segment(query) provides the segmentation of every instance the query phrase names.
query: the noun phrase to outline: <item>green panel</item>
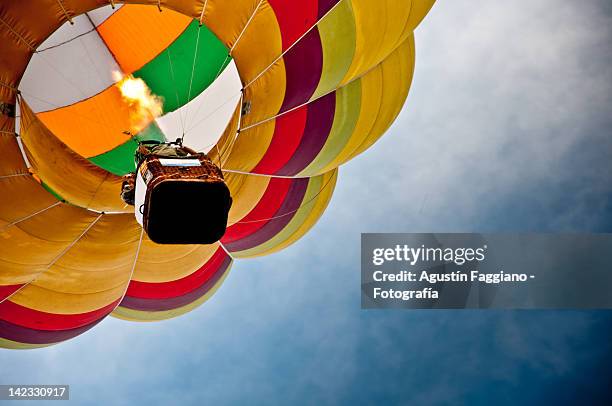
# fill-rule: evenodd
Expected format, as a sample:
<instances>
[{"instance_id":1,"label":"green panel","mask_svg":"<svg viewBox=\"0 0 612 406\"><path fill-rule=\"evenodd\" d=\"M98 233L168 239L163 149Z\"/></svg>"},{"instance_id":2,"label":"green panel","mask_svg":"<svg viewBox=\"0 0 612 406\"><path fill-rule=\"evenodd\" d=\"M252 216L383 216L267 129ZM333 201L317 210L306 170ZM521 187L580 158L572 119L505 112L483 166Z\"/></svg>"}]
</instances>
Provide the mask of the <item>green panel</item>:
<instances>
[{"instance_id":1,"label":"green panel","mask_svg":"<svg viewBox=\"0 0 612 406\"><path fill-rule=\"evenodd\" d=\"M103 154L90 158L89 161L106 170L118 176L122 176L135 170L134 155L138 145L137 142L132 139Z\"/></svg>"},{"instance_id":2,"label":"green panel","mask_svg":"<svg viewBox=\"0 0 612 406\"><path fill-rule=\"evenodd\" d=\"M231 60L228 56L228 50L220 40L204 25L200 27L198 21L194 20L178 38L164 51L140 69L134 73L135 77L142 78L156 95L163 97L164 101L164 112L167 113L175 110L194 98L209 86ZM195 56L195 69L194 66L194 54Z\"/></svg>"},{"instance_id":3,"label":"green panel","mask_svg":"<svg viewBox=\"0 0 612 406\"><path fill-rule=\"evenodd\" d=\"M155 121L153 122L144 129L134 137L139 141L148 140L156 140L161 142L165 142L166 138L164 134Z\"/></svg>"},{"instance_id":4,"label":"green panel","mask_svg":"<svg viewBox=\"0 0 612 406\"><path fill-rule=\"evenodd\" d=\"M116 175L121 176L131 172L135 171L134 155L138 145L138 141L147 140L157 140L165 143L165 138L160 128L153 122L132 139L124 143L105 153L89 158L89 161L102 168Z\"/></svg>"}]
</instances>

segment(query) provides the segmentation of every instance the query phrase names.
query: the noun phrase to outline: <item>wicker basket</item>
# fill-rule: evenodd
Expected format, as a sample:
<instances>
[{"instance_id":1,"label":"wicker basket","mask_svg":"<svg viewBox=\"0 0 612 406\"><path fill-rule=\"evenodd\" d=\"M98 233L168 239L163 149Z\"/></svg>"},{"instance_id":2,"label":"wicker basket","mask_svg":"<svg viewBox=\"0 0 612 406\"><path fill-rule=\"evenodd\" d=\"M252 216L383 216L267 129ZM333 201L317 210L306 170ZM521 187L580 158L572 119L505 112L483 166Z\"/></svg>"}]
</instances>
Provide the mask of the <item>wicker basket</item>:
<instances>
[{"instance_id":1,"label":"wicker basket","mask_svg":"<svg viewBox=\"0 0 612 406\"><path fill-rule=\"evenodd\" d=\"M143 226L151 241L162 244L209 244L217 241L224 235L227 225L228 212L233 202L220 170L205 154L201 153L186 157L168 158L152 155L145 156L138 168L146 187L145 203L137 208L143 216Z\"/></svg>"}]
</instances>

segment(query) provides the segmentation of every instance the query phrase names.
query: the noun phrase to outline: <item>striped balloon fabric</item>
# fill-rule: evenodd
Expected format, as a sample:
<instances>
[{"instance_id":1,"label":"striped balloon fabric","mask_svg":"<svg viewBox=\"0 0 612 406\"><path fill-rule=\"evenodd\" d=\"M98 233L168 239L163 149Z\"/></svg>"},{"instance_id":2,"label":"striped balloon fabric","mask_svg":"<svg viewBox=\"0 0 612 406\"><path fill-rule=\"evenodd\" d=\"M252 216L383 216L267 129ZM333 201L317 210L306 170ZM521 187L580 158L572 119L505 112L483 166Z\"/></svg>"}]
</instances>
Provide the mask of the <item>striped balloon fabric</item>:
<instances>
[{"instance_id":1,"label":"striped balloon fabric","mask_svg":"<svg viewBox=\"0 0 612 406\"><path fill-rule=\"evenodd\" d=\"M208 300L225 279L234 259L268 255L290 245L304 235L322 215L333 193L339 166L369 148L394 121L406 100L414 68L414 31L435 0L145 0L121 2L94 0L22 0L0 2L0 273L0 347L28 349L54 344L82 334L110 314L126 320L149 321L166 319L186 313ZM169 246L153 244L135 221L133 210L120 199L121 176L134 170L134 152L140 140L177 140L206 153L222 167L234 201L226 233L220 242L211 245ZM137 114L142 107L125 95L140 90L139 83L160 106L156 114Z\"/></svg>"}]
</instances>

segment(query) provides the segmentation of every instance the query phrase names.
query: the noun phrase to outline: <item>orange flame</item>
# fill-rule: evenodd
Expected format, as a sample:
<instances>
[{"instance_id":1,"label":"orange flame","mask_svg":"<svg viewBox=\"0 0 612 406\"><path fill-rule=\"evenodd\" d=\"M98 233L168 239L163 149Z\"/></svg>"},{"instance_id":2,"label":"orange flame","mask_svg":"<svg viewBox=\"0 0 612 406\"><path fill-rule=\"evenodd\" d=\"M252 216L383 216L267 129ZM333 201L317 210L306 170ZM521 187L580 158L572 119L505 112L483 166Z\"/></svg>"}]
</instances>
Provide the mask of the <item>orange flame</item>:
<instances>
[{"instance_id":1,"label":"orange flame","mask_svg":"<svg viewBox=\"0 0 612 406\"><path fill-rule=\"evenodd\" d=\"M163 98L153 94L149 88L143 80L139 78L135 78L131 75L124 76L119 72L114 72L113 75L116 81L116 85L120 91L123 99L128 105L130 117L130 133L135 134L145 128L149 123L162 114L163 110Z\"/></svg>"}]
</instances>

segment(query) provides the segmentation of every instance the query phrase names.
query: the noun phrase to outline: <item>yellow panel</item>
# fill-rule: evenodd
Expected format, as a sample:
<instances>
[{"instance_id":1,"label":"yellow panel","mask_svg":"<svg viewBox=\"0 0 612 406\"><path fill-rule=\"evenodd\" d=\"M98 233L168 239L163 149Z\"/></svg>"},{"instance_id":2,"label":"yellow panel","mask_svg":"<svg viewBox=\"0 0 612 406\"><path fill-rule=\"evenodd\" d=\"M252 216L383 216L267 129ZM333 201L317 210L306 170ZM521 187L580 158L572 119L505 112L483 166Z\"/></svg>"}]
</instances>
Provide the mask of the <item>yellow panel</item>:
<instances>
[{"instance_id":1,"label":"yellow panel","mask_svg":"<svg viewBox=\"0 0 612 406\"><path fill-rule=\"evenodd\" d=\"M209 260L219 247L218 243L207 245L159 245L154 243L146 237L143 242L138 260L134 271L133 280L144 282L155 283L167 282L177 280L187 276L198 270L204 264Z\"/></svg>"},{"instance_id":2,"label":"yellow panel","mask_svg":"<svg viewBox=\"0 0 612 406\"><path fill-rule=\"evenodd\" d=\"M381 66L382 70L383 86L383 97L379 114L376 122L367 137L357 149L350 156L349 160L364 151L380 138L394 121L400 112L408 94L414 70L414 37L411 35L393 54L389 56Z\"/></svg>"},{"instance_id":3,"label":"yellow panel","mask_svg":"<svg viewBox=\"0 0 612 406\"><path fill-rule=\"evenodd\" d=\"M14 100L15 93L11 88L16 88L29 60L32 52L48 35L61 25L62 15L57 4L50 0L30 1L1 1L0 12L0 53L2 60L0 64L0 83L6 84L0 87L0 97L2 101Z\"/></svg>"},{"instance_id":4,"label":"yellow panel","mask_svg":"<svg viewBox=\"0 0 612 406\"><path fill-rule=\"evenodd\" d=\"M141 232L133 217L128 215L104 215L98 220L55 261L43 272L36 276L32 282L11 296L11 301L27 308L58 314L75 314L93 311L108 305L122 296L127 286L134 263Z\"/></svg>"},{"instance_id":5,"label":"yellow panel","mask_svg":"<svg viewBox=\"0 0 612 406\"><path fill-rule=\"evenodd\" d=\"M0 133L0 149L1 153L0 166L0 177L3 176L23 173L27 173L28 171L21 154L15 135L11 134Z\"/></svg>"},{"instance_id":6,"label":"yellow panel","mask_svg":"<svg viewBox=\"0 0 612 406\"><path fill-rule=\"evenodd\" d=\"M260 124L250 129L243 131L238 135L231 153L226 163L226 167L231 168L234 170L248 172L254 168L264 156L272 140L275 128L275 119L270 121Z\"/></svg>"},{"instance_id":7,"label":"yellow panel","mask_svg":"<svg viewBox=\"0 0 612 406\"><path fill-rule=\"evenodd\" d=\"M369 72L360 79L361 83L361 91L362 93L359 117L354 130L347 143L337 157L324 168L320 171L325 172L337 167L346 161L350 155L363 141L369 133L379 113L381 100L383 95L381 70L379 66Z\"/></svg>"},{"instance_id":8,"label":"yellow panel","mask_svg":"<svg viewBox=\"0 0 612 406\"><path fill-rule=\"evenodd\" d=\"M35 216L0 231L0 285L10 285L30 282L38 273L42 271L75 240L79 237L96 218L96 214L65 204L60 204Z\"/></svg>"},{"instance_id":9,"label":"yellow panel","mask_svg":"<svg viewBox=\"0 0 612 406\"><path fill-rule=\"evenodd\" d=\"M154 58L164 50L182 33L192 20L190 17L171 10L165 10L160 13L156 7L144 5L125 5L100 25L98 31L122 69L126 73L132 73L139 69Z\"/></svg>"},{"instance_id":10,"label":"yellow panel","mask_svg":"<svg viewBox=\"0 0 612 406\"><path fill-rule=\"evenodd\" d=\"M282 52L282 42L280 29L272 7L264 0L260 7L234 49L232 53L242 80L244 84L251 82L256 76L264 71Z\"/></svg>"},{"instance_id":11,"label":"yellow panel","mask_svg":"<svg viewBox=\"0 0 612 406\"><path fill-rule=\"evenodd\" d=\"M273 117L279 112L285 96L286 86L286 76L284 60L281 58L263 75L249 86L245 88L244 95L244 102L251 102L251 109L249 113L242 117L241 129L268 118Z\"/></svg>"},{"instance_id":12,"label":"yellow panel","mask_svg":"<svg viewBox=\"0 0 612 406\"><path fill-rule=\"evenodd\" d=\"M405 42L384 61L361 78L362 84L361 108L358 122L352 135L347 144L336 159L325 167L324 171L328 171L341 164L365 149L381 136L398 114L406 98L411 80L414 63L413 36L411 35ZM269 146L273 133L273 120L241 132L232 154L228 161L227 166L237 170L248 172L254 168Z\"/></svg>"},{"instance_id":13,"label":"yellow panel","mask_svg":"<svg viewBox=\"0 0 612 406\"><path fill-rule=\"evenodd\" d=\"M121 297L133 267L140 234L132 215L105 215L94 224L99 215L63 203L49 208L55 200L29 176L0 178L0 284L31 283L12 297L16 303L38 310L69 314L95 310ZM91 99L50 113L44 118L51 131L38 121L26 105L22 105L23 139L35 173L70 202L98 210L129 212L118 196L120 179L90 164L80 156L95 156L125 142L130 137L122 132L130 129L129 112L114 87ZM413 0L409 4L392 0L352 0L357 30L356 52L343 83L365 74L361 79L362 102L359 119L351 138L336 160L325 169L331 169L366 149L386 130L401 108L410 84L414 54L412 31L431 7L433 0ZM164 12L159 15L154 7L133 7L142 10L128 32L108 34L118 42L112 51L125 53L125 67L132 71L162 50L190 19L166 9L173 9L202 20L231 48L255 14L233 54L244 82L250 82L281 54L281 35L274 13L266 0L254 15L259 0L161 0ZM15 88L24 70L32 50L67 19L102 4L96 0L64 0L60 3L55 0L24 0L19 2L4 2L0 8L0 54L4 63L0 65L0 100L14 102ZM142 256L136 265L137 276L151 282L174 280L188 274L213 253L213 246L183 247L172 250L156 246L145 239L142 246ZM274 129L273 120L244 132L237 139L232 135L238 119L236 114L219 147L233 153L227 161L229 167L247 171L257 164L269 145ZM243 126L273 115L283 101L285 85L284 63L280 60L245 92L246 100L252 103L251 113L243 118ZM312 210L301 209L299 218L270 243L241 253L246 256L264 255L286 247L307 232L325 209L333 190L332 184L312 201ZM270 178L227 173L226 178L234 199L229 222L239 221L258 203L266 189ZM12 134L1 134L0 139L0 176L18 173L26 169ZM177 316L195 308L209 298L222 282L223 278L205 296L184 307L165 312L141 312L119 308L115 314L119 317L140 320L156 320ZM154 23L136 30L147 18L165 26L170 35L161 36ZM0 128L10 133L13 129L13 120L2 116ZM0 340L0 346L31 348L36 346ZM133 50L120 43L118 35L132 37ZM403 47L377 68L369 70L390 54L400 43ZM336 171L323 176L335 185ZM142 0L135 3L157 4L157 0ZM53 136L54 132L69 145L64 145ZM8 224L23 219L15 225Z\"/></svg>"},{"instance_id":14,"label":"yellow panel","mask_svg":"<svg viewBox=\"0 0 612 406\"><path fill-rule=\"evenodd\" d=\"M61 260L54 265L62 267L67 270L77 270L85 272L106 274L119 267L132 266L134 262L135 247L134 243L140 239L141 228L136 222L133 214L121 214L119 215L103 215L87 233L79 240L77 244L62 256Z\"/></svg>"},{"instance_id":15,"label":"yellow panel","mask_svg":"<svg viewBox=\"0 0 612 406\"><path fill-rule=\"evenodd\" d=\"M225 167L225 164L232 151L237 134L238 127L240 122L241 109L241 105L239 102L226 128L217 143L216 146L211 149L208 154L209 158L221 167Z\"/></svg>"},{"instance_id":16,"label":"yellow panel","mask_svg":"<svg viewBox=\"0 0 612 406\"><path fill-rule=\"evenodd\" d=\"M412 31L422 19L433 3L433 0L412 0L409 5L393 0L382 0L374 2L367 0L352 0L353 11L355 16L355 23L357 28L357 42L355 55L352 63L341 84L345 84L363 74L386 58Z\"/></svg>"},{"instance_id":17,"label":"yellow panel","mask_svg":"<svg viewBox=\"0 0 612 406\"><path fill-rule=\"evenodd\" d=\"M90 163L73 152L53 136L35 116L25 103L21 103L22 125L21 134L32 169L46 184L72 204L100 211L125 212L132 212L133 208L127 206L119 196L120 192L121 178L110 173Z\"/></svg>"},{"instance_id":18,"label":"yellow panel","mask_svg":"<svg viewBox=\"0 0 612 406\"><path fill-rule=\"evenodd\" d=\"M386 29L389 23L387 15L388 0L377 1L373 2L369 0L351 0L353 11L355 17L356 35L356 48L352 63L342 82L343 85L356 78L361 74L376 64L376 57L381 48L385 46L384 42Z\"/></svg>"},{"instance_id":19,"label":"yellow panel","mask_svg":"<svg viewBox=\"0 0 612 406\"><path fill-rule=\"evenodd\" d=\"M233 173L226 173L225 177L232 197L234 200L228 218L228 224L232 224L240 220L248 214L259 202L266 190L269 182L271 178L265 176L245 175Z\"/></svg>"},{"instance_id":20,"label":"yellow panel","mask_svg":"<svg viewBox=\"0 0 612 406\"><path fill-rule=\"evenodd\" d=\"M321 39L323 56L323 63L321 77L317 88L310 99L316 99L328 93L337 87L339 82L343 78L351 64L355 52L356 38L356 30L353 12L350 1L340 1L340 3L318 23L318 28Z\"/></svg>"},{"instance_id":21,"label":"yellow panel","mask_svg":"<svg viewBox=\"0 0 612 406\"><path fill-rule=\"evenodd\" d=\"M83 230L98 217L98 213L93 212L68 204L63 203L44 212L20 222L16 226L35 238L48 241L67 242L73 241L76 235L72 229L74 227L79 230Z\"/></svg>"},{"instance_id":22,"label":"yellow panel","mask_svg":"<svg viewBox=\"0 0 612 406\"><path fill-rule=\"evenodd\" d=\"M206 10L203 16L203 22L228 48L232 48L255 12L261 0L234 0L230 1L224 0L208 0L206 3Z\"/></svg>"},{"instance_id":23,"label":"yellow panel","mask_svg":"<svg viewBox=\"0 0 612 406\"><path fill-rule=\"evenodd\" d=\"M406 31L404 39L408 37L421 22L430 10L434 4L436 0L412 0L409 18L405 29Z\"/></svg>"},{"instance_id":24,"label":"yellow panel","mask_svg":"<svg viewBox=\"0 0 612 406\"><path fill-rule=\"evenodd\" d=\"M2 338L0 338L0 348L13 349L32 349L41 348L49 346L56 344L57 343L43 344L31 344L21 343L6 339Z\"/></svg>"},{"instance_id":25,"label":"yellow panel","mask_svg":"<svg viewBox=\"0 0 612 406\"><path fill-rule=\"evenodd\" d=\"M34 214L58 202L52 195L43 189L43 188L32 176L26 175L0 179L0 186L1 190L0 197L0 218L8 223L22 219Z\"/></svg>"},{"instance_id":26,"label":"yellow panel","mask_svg":"<svg viewBox=\"0 0 612 406\"><path fill-rule=\"evenodd\" d=\"M68 293L64 293L46 289L34 283L18 291L11 297L11 301L21 306L40 311L58 314L80 314L97 310L110 304L121 297L125 291L127 283L127 279L126 283L111 289L93 294L76 295ZM126 274L126 279L129 275Z\"/></svg>"},{"instance_id":27,"label":"yellow panel","mask_svg":"<svg viewBox=\"0 0 612 406\"><path fill-rule=\"evenodd\" d=\"M39 118L50 131L75 152L84 157L91 157L104 153L125 142L132 138L124 132L132 131L134 123L130 118L130 107L123 101L119 89L115 86L111 86L97 95L74 104L38 114Z\"/></svg>"}]
</instances>

